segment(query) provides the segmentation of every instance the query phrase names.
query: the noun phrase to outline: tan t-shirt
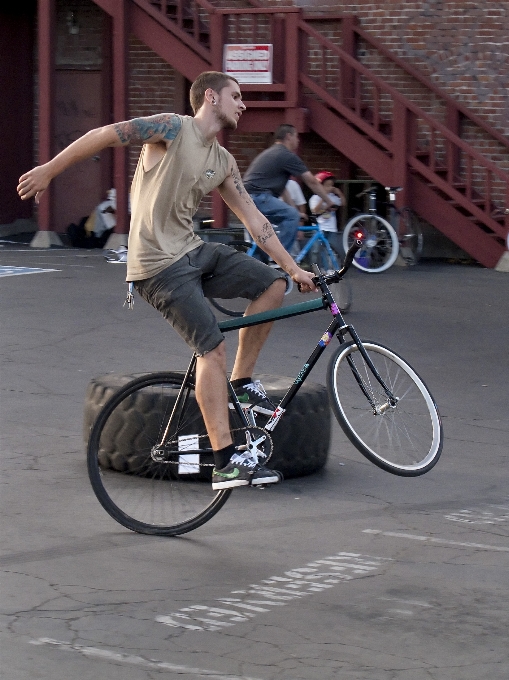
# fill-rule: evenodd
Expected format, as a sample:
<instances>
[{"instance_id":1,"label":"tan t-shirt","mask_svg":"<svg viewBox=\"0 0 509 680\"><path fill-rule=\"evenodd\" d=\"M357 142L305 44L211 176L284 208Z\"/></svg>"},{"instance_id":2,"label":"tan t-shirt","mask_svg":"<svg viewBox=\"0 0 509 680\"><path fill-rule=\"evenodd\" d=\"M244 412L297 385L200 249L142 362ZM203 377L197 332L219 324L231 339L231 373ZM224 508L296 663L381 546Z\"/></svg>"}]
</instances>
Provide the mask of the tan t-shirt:
<instances>
[{"instance_id":1,"label":"tan t-shirt","mask_svg":"<svg viewBox=\"0 0 509 680\"><path fill-rule=\"evenodd\" d=\"M194 233L192 219L202 198L225 180L231 163L231 154L218 143L217 139L210 143L206 142L192 117L181 115L182 127L161 161L148 171L143 168L143 148L141 153L132 183L131 196L131 222L128 246L127 271L127 281L142 280L154 276L204 242Z\"/></svg>"}]
</instances>

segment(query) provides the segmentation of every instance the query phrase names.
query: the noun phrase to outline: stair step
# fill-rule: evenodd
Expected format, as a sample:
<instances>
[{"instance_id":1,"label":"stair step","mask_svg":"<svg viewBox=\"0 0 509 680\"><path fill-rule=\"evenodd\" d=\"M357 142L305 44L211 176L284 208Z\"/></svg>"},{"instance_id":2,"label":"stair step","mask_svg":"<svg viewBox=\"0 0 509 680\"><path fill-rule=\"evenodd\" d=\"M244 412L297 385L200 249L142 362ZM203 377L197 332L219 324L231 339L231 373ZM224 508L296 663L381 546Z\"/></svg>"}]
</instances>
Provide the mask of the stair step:
<instances>
[{"instance_id":1,"label":"stair step","mask_svg":"<svg viewBox=\"0 0 509 680\"><path fill-rule=\"evenodd\" d=\"M478 198L474 198L468 199L470 203L471 203L479 207L483 207L485 204L485 199L484 199L480 197ZM460 207L461 204L457 202L457 201L453 199L448 199L448 203L454 207Z\"/></svg>"},{"instance_id":2,"label":"stair step","mask_svg":"<svg viewBox=\"0 0 509 680\"><path fill-rule=\"evenodd\" d=\"M176 2L167 1L166 6L166 12L162 12L162 3L158 0L149 0L152 7L163 14L172 22L176 22L178 15L178 6ZM184 4L182 22L182 28L191 35L194 35L195 18L192 12L187 5ZM198 38L200 43L208 45L210 38L210 33L208 27L200 21L199 34Z\"/></svg>"},{"instance_id":3,"label":"stair step","mask_svg":"<svg viewBox=\"0 0 509 680\"><path fill-rule=\"evenodd\" d=\"M467 218L468 219L476 224L482 228L486 230L490 229L490 233L492 233L490 228L488 227L475 216L473 215L468 215ZM498 223L502 226L506 223L505 222L504 218L494 217L490 216L490 220L491 219Z\"/></svg>"}]
</instances>

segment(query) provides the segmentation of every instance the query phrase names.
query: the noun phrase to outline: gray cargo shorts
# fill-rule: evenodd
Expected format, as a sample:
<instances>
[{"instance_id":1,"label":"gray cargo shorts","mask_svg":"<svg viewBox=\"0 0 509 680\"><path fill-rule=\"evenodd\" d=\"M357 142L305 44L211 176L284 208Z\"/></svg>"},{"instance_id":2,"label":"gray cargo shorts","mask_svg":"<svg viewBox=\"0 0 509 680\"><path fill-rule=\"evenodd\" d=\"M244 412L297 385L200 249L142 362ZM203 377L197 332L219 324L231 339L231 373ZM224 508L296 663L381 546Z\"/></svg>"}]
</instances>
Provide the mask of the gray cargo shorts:
<instances>
[{"instance_id":1,"label":"gray cargo shorts","mask_svg":"<svg viewBox=\"0 0 509 680\"><path fill-rule=\"evenodd\" d=\"M176 262L151 278L134 282L134 287L141 296L161 313L199 357L216 348L223 341L224 337L219 329L217 320L206 298L217 297L228 299L240 297L255 301L275 280L286 277L283 273L272 268L249 256L221 243L204 243L185 255Z\"/></svg>"}]
</instances>

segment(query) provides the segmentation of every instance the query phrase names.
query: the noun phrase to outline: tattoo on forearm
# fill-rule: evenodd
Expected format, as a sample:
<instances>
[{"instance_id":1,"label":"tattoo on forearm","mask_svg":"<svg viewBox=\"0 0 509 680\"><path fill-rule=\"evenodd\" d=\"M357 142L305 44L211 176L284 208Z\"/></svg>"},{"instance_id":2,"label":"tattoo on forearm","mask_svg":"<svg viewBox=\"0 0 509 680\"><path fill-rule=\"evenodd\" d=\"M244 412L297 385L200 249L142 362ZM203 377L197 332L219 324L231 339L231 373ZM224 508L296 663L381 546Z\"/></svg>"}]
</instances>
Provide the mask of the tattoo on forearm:
<instances>
[{"instance_id":1,"label":"tattoo on forearm","mask_svg":"<svg viewBox=\"0 0 509 680\"><path fill-rule=\"evenodd\" d=\"M157 135L161 135L163 139L171 141L175 138L180 130L182 124L181 120L178 116L171 114L160 114L154 116L139 118L128 121L117 123L114 126L115 131L123 145L134 142L144 142Z\"/></svg>"},{"instance_id":2,"label":"tattoo on forearm","mask_svg":"<svg viewBox=\"0 0 509 680\"><path fill-rule=\"evenodd\" d=\"M255 236L256 242L262 247L275 233L271 223L267 221L262 227L261 233Z\"/></svg>"},{"instance_id":3,"label":"tattoo on forearm","mask_svg":"<svg viewBox=\"0 0 509 680\"><path fill-rule=\"evenodd\" d=\"M252 199L246 191L243 184L238 168L233 167L231 171L231 175L236 188L239 194L239 196L245 199L246 203L253 203Z\"/></svg>"}]
</instances>

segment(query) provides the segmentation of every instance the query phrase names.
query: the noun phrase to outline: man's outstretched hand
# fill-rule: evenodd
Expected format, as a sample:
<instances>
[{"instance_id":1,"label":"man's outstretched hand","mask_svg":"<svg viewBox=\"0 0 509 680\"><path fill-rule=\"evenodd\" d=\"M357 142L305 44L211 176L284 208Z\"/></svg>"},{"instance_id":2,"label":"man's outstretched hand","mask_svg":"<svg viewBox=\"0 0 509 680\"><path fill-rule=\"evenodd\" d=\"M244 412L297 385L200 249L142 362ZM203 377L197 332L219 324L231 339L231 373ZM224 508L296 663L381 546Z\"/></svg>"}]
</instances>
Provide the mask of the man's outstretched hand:
<instances>
[{"instance_id":1,"label":"man's outstretched hand","mask_svg":"<svg viewBox=\"0 0 509 680\"><path fill-rule=\"evenodd\" d=\"M24 174L19 179L19 184L17 188L17 192L22 200L27 200L35 196L35 202L38 204L41 196L48 186L52 178L45 165L36 167Z\"/></svg>"}]
</instances>

